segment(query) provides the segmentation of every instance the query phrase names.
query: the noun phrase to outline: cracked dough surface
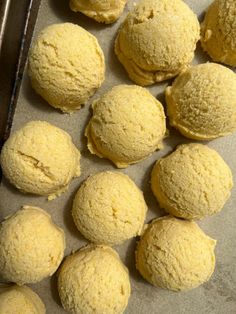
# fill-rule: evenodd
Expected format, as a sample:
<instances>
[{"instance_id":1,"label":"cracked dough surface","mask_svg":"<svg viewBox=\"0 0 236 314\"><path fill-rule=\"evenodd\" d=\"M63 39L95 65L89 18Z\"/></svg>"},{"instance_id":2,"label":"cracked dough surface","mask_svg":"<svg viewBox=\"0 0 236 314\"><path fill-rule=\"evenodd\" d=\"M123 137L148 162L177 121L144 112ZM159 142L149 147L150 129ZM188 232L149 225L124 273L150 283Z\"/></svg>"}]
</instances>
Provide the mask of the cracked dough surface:
<instances>
[{"instance_id":1,"label":"cracked dough surface","mask_svg":"<svg viewBox=\"0 0 236 314\"><path fill-rule=\"evenodd\" d=\"M144 86L153 84L168 79L177 75L188 67L194 56L194 51L196 47L196 43L200 36L200 28L198 20L196 16L186 4L181 0L142 0L128 16L119 31L115 44L115 51L118 58L125 68L131 80L140 85Z\"/></svg>"},{"instance_id":2,"label":"cracked dough surface","mask_svg":"<svg viewBox=\"0 0 236 314\"><path fill-rule=\"evenodd\" d=\"M58 268L64 256L65 244L65 240L64 231L55 224L53 222L50 215L40 208L31 206L23 206L22 208L12 215L7 217L0 225L0 277L8 281L14 282L20 285L27 283L36 283L47 277L51 276Z\"/></svg>"},{"instance_id":3,"label":"cracked dough surface","mask_svg":"<svg viewBox=\"0 0 236 314\"><path fill-rule=\"evenodd\" d=\"M70 0L70 7L72 11L77 12L79 11L84 14L91 18L92 18L98 22L106 23L107 24L115 22L119 17L123 11L127 0Z\"/></svg>"},{"instance_id":4,"label":"cracked dough surface","mask_svg":"<svg viewBox=\"0 0 236 314\"><path fill-rule=\"evenodd\" d=\"M65 259L60 269L58 279L58 288L60 297L64 308L74 314L90 314L95 313L118 314L122 314L126 308L130 294L130 284L128 271L119 258L118 254L111 248L107 246L97 245L88 245Z\"/></svg>"},{"instance_id":5,"label":"cracked dough surface","mask_svg":"<svg viewBox=\"0 0 236 314\"><path fill-rule=\"evenodd\" d=\"M86 103L89 99L101 85L104 79L105 65L103 52L96 38L91 34L80 26L70 23L52 24L42 30L34 43L33 43L29 53L29 61L28 72L34 89L39 94L52 106L60 109L64 112L71 112L77 109L80 109L81 105Z\"/></svg>"},{"instance_id":6,"label":"cracked dough surface","mask_svg":"<svg viewBox=\"0 0 236 314\"><path fill-rule=\"evenodd\" d=\"M211 140L218 137L228 135L236 130L236 74L231 70L224 66L214 63L205 63L190 68L178 76L175 80L172 86L167 87L166 91L167 113L171 125L179 130L185 136L189 138L201 140Z\"/></svg>"},{"instance_id":7,"label":"cracked dough surface","mask_svg":"<svg viewBox=\"0 0 236 314\"><path fill-rule=\"evenodd\" d=\"M130 165L141 161L146 158L159 148L161 148L163 139L166 131L165 116L162 104L146 89L135 85L117 85L98 99L93 102L93 115L86 129L85 134L88 139L88 148L92 154L109 159L119 168L124 168Z\"/></svg>"},{"instance_id":8,"label":"cracked dough surface","mask_svg":"<svg viewBox=\"0 0 236 314\"><path fill-rule=\"evenodd\" d=\"M231 170L218 153L214 150L202 144L185 144L177 147L175 151L166 157L157 161L152 171L151 180L151 185L153 192L157 199L161 207L169 213L175 216L187 219L200 219L206 216L212 215L220 211L230 196L231 190L233 186L233 182Z\"/></svg>"},{"instance_id":9,"label":"cracked dough surface","mask_svg":"<svg viewBox=\"0 0 236 314\"><path fill-rule=\"evenodd\" d=\"M213 60L217 62L221 62L235 67L236 65L236 4L236 0L215 0L209 7L204 20L201 26L201 43L203 48L210 56Z\"/></svg>"},{"instance_id":10,"label":"cracked dough surface","mask_svg":"<svg viewBox=\"0 0 236 314\"><path fill-rule=\"evenodd\" d=\"M105 244L112 245L119 244L130 238L137 236L141 233L146 215L147 207L142 192L128 176L119 172L104 171L90 176L80 187L75 197L73 205L72 214L75 223L80 232L88 239L93 242L100 244Z\"/></svg>"},{"instance_id":11,"label":"cracked dough surface","mask_svg":"<svg viewBox=\"0 0 236 314\"><path fill-rule=\"evenodd\" d=\"M178 219L170 216L165 216L155 220L149 225L139 241L136 252L136 267L144 278L149 282L155 286L176 291L183 291L192 289L197 287L210 279L215 267L215 259L214 250L216 241L207 236L199 227L195 222Z\"/></svg>"},{"instance_id":12,"label":"cracked dough surface","mask_svg":"<svg viewBox=\"0 0 236 314\"><path fill-rule=\"evenodd\" d=\"M8 140L4 144L1 154L1 164L4 175L14 185L23 192L31 193L41 195L45 195L52 199L59 195L67 189L69 184L73 177L78 177L80 174L80 154L78 150L72 142L70 135L61 129L44 121L31 121L25 125L19 130L12 134Z\"/></svg>"},{"instance_id":13,"label":"cracked dough surface","mask_svg":"<svg viewBox=\"0 0 236 314\"><path fill-rule=\"evenodd\" d=\"M6 285L0 284L0 313L3 314L45 314L46 312L45 306L37 294L32 290L26 286Z\"/></svg>"}]
</instances>

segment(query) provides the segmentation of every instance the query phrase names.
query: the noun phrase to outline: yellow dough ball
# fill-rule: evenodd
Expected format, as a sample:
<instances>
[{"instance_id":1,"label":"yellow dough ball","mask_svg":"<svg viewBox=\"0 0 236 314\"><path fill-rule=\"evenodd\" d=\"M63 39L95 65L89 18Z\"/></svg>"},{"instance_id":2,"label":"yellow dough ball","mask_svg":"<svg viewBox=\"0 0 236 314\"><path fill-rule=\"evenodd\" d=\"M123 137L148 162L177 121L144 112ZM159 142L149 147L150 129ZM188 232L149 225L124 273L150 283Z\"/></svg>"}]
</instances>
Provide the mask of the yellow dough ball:
<instances>
[{"instance_id":1,"label":"yellow dough ball","mask_svg":"<svg viewBox=\"0 0 236 314\"><path fill-rule=\"evenodd\" d=\"M123 11L127 0L70 0L70 6L72 11L76 12L80 12L91 18L92 18L98 22L109 24L114 22L119 18Z\"/></svg>"},{"instance_id":2,"label":"yellow dough ball","mask_svg":"<svg viewBox=\"0 0 236 314\"><path fill-rule=\"evenodd\" d=\"M93 242L100 244L107 244L112 245L121 243L130 238L137 236L141 233L146 215L147 207L142 192L128 176L122 173L105 171L90 176L80 187L75 197L73 205L72 214L75 223L80 232L88 239Z\"/></svg>"},{"instance_id":3,"label":"yellow dough ball","mask_svg":"<svg viewBox=\"0 0 236 314\"><path fill-rule=\"evenodd\" d=\"M48 196L49 199L53 199L65 191L73 177L78 177L80 174L80 153L72 142L70 135L61 129L44 121L31 121L25 125L19 130L12 134L8 140L4 144L1 154L1 166L4 174L15 187L24 192Z\"/></svg>"},{"instance_id":4,"label":"yellow dough ball","mask_svg":"<svg viewBox=\"0 0 236 314\"><path fill-rule=\"evenodd\" d=\"M159 160L154 166L151 177L151 185L153 192L162 208L166 209L166 211L175 216L187 219L200 219L206 216L213 215L221 210L229 197L233 186L233 182L231 170L218 153L212 149L200 144L186 144L180 146L172 153L166 157Z\"/></svg>"},{"instance_id":5,"label":"yellow dough ball","mask_svg":"<svg viewBox=\"0 0 236 314\"><path fill-rule=\"evenodd\" d=\"M188 67L194 56L194 51L196 47L196 43L200 37L200 28L198 20L196 16L186 4L181 0L142 0L127 17L120 29L117 36L115 44L115 52L119 60L125 68L131 80L142 86L149 85L168 79L177 75Z\"/></svg>"},{"instance_id":6,"label":"yellow dough ball","mask_svg":"<svg viewBox=\"0 0 236 314\"><path fill-rule=\"evenodd\" d=\"M58 279L58 289L63 307L69 312L75 314L122 314L127 306L130 295L130 284L128 271L127 269L120 260L118 255L114 250L109 247L100 245L88 245L65 259L60 269Z\"/></svg>"},{"instance_id":7,"label":"yellow dough ball","mask_svg":"<svg viewBox=\"0 0 236 314\"><path fill-rule=\"evenodd\" d=\"M135 85L119 85L114 87L93 103L93 115L86 129L85 135L88 137L88 147L91 153L103 158L108 158L119 168L124 168L130 165L141 161L149 156L156 150L162 147L162 143L166 130L165 117L164 110L161 103L146 89Z\"/></svg>"},{"instance_id":8,"label":"yellow dough ball","mask_svg":"<svg viewBox=\"0 0 236 314\"><path fill-rule=\"evenodd\" d=\"M236 67L236 25L235 21L236 9L236 0L215 0L209 7L204 20L201 26L201 43L203 48L210 56L214 61L222 63Z\"/></svg>"},{"instance_id":9,"label":"yellow dough ball","mask_svg":"<svg viewBox=\"0 0 236 314\"><path fill-rule=\"evenodd\" d=\"M3 314L46 314L46 310L44 305L38 295L29 288L25 286L11 285L6 285L0 284L0 313Z\"/></svg>"},{"instance_id":10,"label":"yellow dough ball","mask_svg":"<svg viewBox=\"0 0 236 314\"><path fill-rule=\"evenodd\" d=\"M30 49L29 56L29 64L28 71L32 85L36 92L40 95L53 107L58 108L64 112L71 112L77 109L80 109L81 105L85 104L89 99L101 85L104 79L105 65L103 52L96 38L80 26L70 23L63 23L61 24L54 24L49 26L42 30Z\"/></svg>"},{"instance_id":11,"label":"yellow dough ball","mask_svg":"<svg viewBox=\"0 0 236 314\"><path fill-rule=\"evenodd\" d=\"M175 291L183 291L195 288L209 280L214 270L215 264L215 259L214 250L216 241L207 236L198 226L196 223L179 219L170 216L166 216L155 220L149 225L139 241L136 252L136 267L144 278L154 286Z\"/></svg>"},{"instance_id":12,"label":"yellow dough ball","mask_svg":"<svg viewBox=\"0 0 236 314\"><path fill-rule=\"evenodd\" d=\"M211 140L218 137L230 134L236 130L236 74L229 69L221 65L213 63L206 63L192 67L177 77L171 87L167 87L166 91L167 113L170 120L170 124L181 132L185 136L189 138L201 140Z\"/></svg>"},{"instance_id":13,"label":"yellow dough ball","mask_svg":"<svg viewBox=\"0 0 236 314\"><path fill-rule=\"evenodd\" d=\"M27 283L36 283L47 277L51 276L58 268L64 256L65 240L64 231L52 222L50 215L40 208L29 206L25 206L12 215L7 217L0 225L0 276L7 281L14 282L20 285Z\"/></svg>"}]
</instances>

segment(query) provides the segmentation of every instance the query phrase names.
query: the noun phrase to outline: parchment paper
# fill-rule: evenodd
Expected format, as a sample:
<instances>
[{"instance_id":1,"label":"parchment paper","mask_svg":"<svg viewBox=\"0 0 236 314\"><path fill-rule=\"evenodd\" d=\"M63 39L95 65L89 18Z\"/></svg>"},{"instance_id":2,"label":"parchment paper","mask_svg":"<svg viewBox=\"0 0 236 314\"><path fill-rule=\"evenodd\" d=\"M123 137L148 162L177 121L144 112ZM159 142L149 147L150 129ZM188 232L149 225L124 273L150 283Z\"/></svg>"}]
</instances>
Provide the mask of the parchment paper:
<instances>
[{"instance_id":1,"label":"parchment paper","mask_svg":"<svg viewBox=\"0 0 236 314\"><path fill-rule=\"evenodd\" d=\"M82 153L81 167L82 171L81 177L73 181L68 191L54 201L48 202L46 198L23 194L19 192L4 179L0 188L0 220L17 210L23 205L30 204L41 207L49 212L56 223L64 229L66 236L66 255L79 248L87 242L77 230L73 223L70 211L73 198L82 181L90 174L109 169L114 170L114 166L107 160L93 156L87 151L84 135L84 129L91 115L90 105L93 100L113 86L122 83L132 84L122 66L118 61L113 51L114 41L118 27L134 4L132 0L128 2L122 17L114 24L107 26L96 22L80 14L71 12L67 0L42 0L34 36L43 28L51 23L70 22L77 23L95 35L98 39L106 57L106 80L93 98L79 111L71 115L63 114L51 107L32 90L26 72L23 80L13 125L13 131L20 128L23 124L31 120L45 120L67 131L72 137L74 142ZM235 226L236 218L236 189L234 188L230 199L225 206L222 212L212 217L202 220L199 224L207 234L218 240L216 248L216 269L210 281L200 287L189 292L181 293L176 293L156 288L145 282L135 269L134 260L135 239L126 242L122 245L115 247L122 259L129 269L132 287L132 293L126 313L133 314L150 314L154 313L177 314L232 314L236 313L236 230ZM149 209L146 221L148 222L155 217L161 216L165 213L160 209L150 190L150 172L155 161L170 152L177 144L189 142L176 131L170 128L170 135L165 141L165 148L154 153L151 157L140 163L133 165L122 171L130 176L144 192ZM52 278L48 278L37 284L31 286L40 296L46 305L48 314L65 313L60 304L56 286L56 274ZM236 134L205 143L220 153L231 168L236 178ZM201 21L204 12L211 0L187 0L186 2L198 15ZM165 105L163 94L164 88L170 81L147 88ZM209 60L199 45L193 63L201 63Z\"/></svg>"}]
</instances>

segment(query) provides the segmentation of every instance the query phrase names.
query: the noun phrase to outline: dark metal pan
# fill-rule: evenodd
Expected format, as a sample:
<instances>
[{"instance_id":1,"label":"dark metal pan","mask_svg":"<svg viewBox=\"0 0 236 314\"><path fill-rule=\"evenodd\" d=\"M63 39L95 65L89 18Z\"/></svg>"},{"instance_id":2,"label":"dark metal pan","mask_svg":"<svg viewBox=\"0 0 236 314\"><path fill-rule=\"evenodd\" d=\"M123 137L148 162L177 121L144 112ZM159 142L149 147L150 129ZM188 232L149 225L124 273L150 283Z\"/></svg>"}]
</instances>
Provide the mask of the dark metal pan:
<instances>
[{"instance_id":1,"label":"dark metal pan","mask_svg":"<svg viewBox=\"0 0 236 314\"><path fill-rule=\"evenodd\" d=\"M36 21L40 0L23 0L19 1L7 0L0 0L0 149L8 136L11 128L14 113L20 86L27 55L33 32L34 26Z\"/></svg>"}]
</instances>

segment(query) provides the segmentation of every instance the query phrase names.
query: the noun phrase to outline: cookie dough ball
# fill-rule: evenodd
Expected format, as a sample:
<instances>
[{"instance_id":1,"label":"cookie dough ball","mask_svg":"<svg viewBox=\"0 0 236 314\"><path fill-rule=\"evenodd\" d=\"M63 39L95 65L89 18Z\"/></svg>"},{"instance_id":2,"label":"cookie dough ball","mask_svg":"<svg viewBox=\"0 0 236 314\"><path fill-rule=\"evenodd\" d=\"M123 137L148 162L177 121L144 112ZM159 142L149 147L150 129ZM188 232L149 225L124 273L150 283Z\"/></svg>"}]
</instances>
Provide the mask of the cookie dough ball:
<instances>
[{"instance_id":1,"label":"cookie dough ball","mask_svg":"<svg viewBox=\"0 0 236 314\"><path fill-rule=\"evenodd\" d=\"M36 92L40 95L53 107L58 108L64 112L71 112L77 109L80 109L81 105L86 103L89 99L101 85L104 79L105 66L103 53L96 38L80 26L69 23L51 25L44 29L33 44L30 50L29 57L29 64L28 71L32 85Z\"/></svg>"},{"instance_id":2,"label":"cookie dough ball","mask_svg":"<svg viewBox=\"0 0 236 314\"><path fill-rule=\"evenodd\" d=\"M151 185L153 192L162 208L166 209L167 212L175 216L187 219L200 219L206 216L212 215L220 211L223 207L230 195L231 190L233 186L233 182L231 170L218 153L214 150L200 144L186 144L180 146L171 154L166 157L159 160L154 166L151 177Z\"/></svg>"},{"instance_id":3,"label":"cookie dough ball","mask_svg":"<svg viewBox=\"0 0 236 314\"><path fill-rule=\"evenodd\" d=\"M119 244L130 238L140 235L143 227L147 209L143 194L131 179L123 173L105 171L107 172L101 172L91 176L81 185L75 197L73 205L72 214L75 223L80 232L88 239L93 242L100 244L107 244L112 245Z\"/></svg>"},{"instance_id":4,"label":"cookie dough ball","mask_svg":"<svg viewBox=\"0 0 236 314\"><path fill-rule=\"evenodd\" d=\"M236 9L236 0L217 0L212 3L207 12L204 20L201 26L201 43L203 48L210 56L214 61L223 63L236 67L236 25L235 21Z\"/></svg>"},{"instance_id":5,"label":"cookie dough ball","mask_svg":"<svg viewBox=\"0 0 236 314\"><path fill-rule=\"evenodd\" d=\"M80 12L97 21L98 22L109 24L114 22L119 18L123 11L127 0L70 0L70 6L72 11L76 12Z\"/></svg>"},{"instance_id":6,"label":"cookie dough ball","mask_svg":"<svg viewBox=\"0 0 236 314\"><path fill-rule=\"evenodd\" d=\"M149 225L139 241L136 252L136 267L144 278L154 286L175 291L180 291L189 290L197 287L210 279L215 267L215 259L214 250L216 241L207 236L198 226L196 223L178 219L170 216L166 216L155 220Z\"/></svg>"},{"instance_id":7,"label":"cookie dough ball","mask_svg":"<svg viewBox=\"0 0 236 314\"><path fill-rule=\"evenodd\" d=\"M88 137L88 148L92 154L109 159L119 168L124 168L130 165L141 161L149 156L157 149L162 147L162 141L166 131L165 116L162 104L156 99L145 89L141 87L133 85L120 85L113 88L93 103L93 115L86 129L85 135Z\"/></svg>"},{"instance_id":8,"label":"cookie dough ball","mask_svg":"<svg viewBox=\"0 0 236 314\"><path fill-rule=\"evenodd\" d=\"M114 250L107 246L95 245L90 245L81 249L72 255L66 258L60 269L58 279L58 287L59 293L63 307L69 312L75 314L98 314L102 313L111 314L119 314L123 313L127 305L130 294L130 284L128 271L127 269L120 260L118 255Z\"/></svg>"},{"instance_id":9,"label":"cookie dough ball","mask_svg":"<svg viewBox=\"0 0 236 314\"><path fill-rule=\"evenodd\" d=\"M0 276L7 281L14 282L20 285L27 283L36 283L47 277L52 275L58 268L63 258L65 246L65 238L63 230L53 223L50 215L40 208L29 206L24 206L23 208L5 219L0 226Z\"/></svg>"},{"instance_id":10,"label":"cookie dough ball","mask_svg":"<svg viewBox=\"0 0 236 314\"><path fill-rule=\"evenodd\" d=\"M25 286L9 285L0 285L0 313L3 314L46 314L46 310L44 305L38 295L29 288Z\"/></svg>"},{"instance_id":11,"label":"cookie dough ball","mask_svg":"<svg viewBox=\"0 0 236 314\"><path fill-rule=\"evenodd\" d=\"M70 135L61 129L54 126L44 121L31 121L25 125L19 130L12 134L8 140L4 144L1 155L1 165L4 174L14 186L23 192L48 196L48 199L53 199L65 191L73 177L78 177L80 174L80 153L72 142Z\"/></svg>"},{"instance_id":12,"label":"cookie dough ball","mask_svg":"<svg viewBox=\"0 0 236 314\"><path fill-rule=\"evenodd\" d=\"M209 140L230 134L236 130L236 74L226 67L213 63L206 63L192 67L183 73L176 79L171 87L167 87L166 91L167 113L171 125L177 129L185 136L192 139L203 140Z\"/></svg>"},{"instance_id":13,"label":"cookie dough ball","mask_svg":"<svg viewBox=\"0 0 236 314\"><path fill-rule=\"evenodd\" d=\"M200 28L197 17L185 3L181 0L142 0L128 16L119 31L115 44L115 51L119 60L125 68L131 80L142 86L149 85L168 79L177 75L182 71L186 69L193 58L197 42L200 36Z\"/></svg>"}]
</instances>

